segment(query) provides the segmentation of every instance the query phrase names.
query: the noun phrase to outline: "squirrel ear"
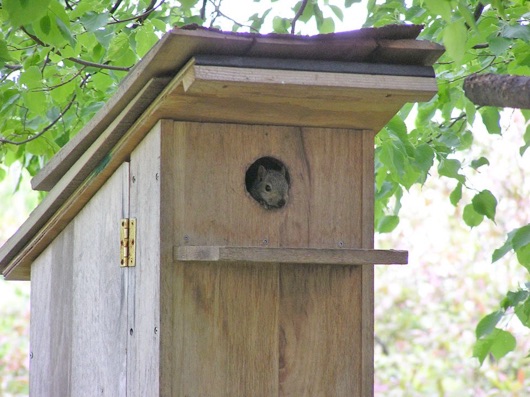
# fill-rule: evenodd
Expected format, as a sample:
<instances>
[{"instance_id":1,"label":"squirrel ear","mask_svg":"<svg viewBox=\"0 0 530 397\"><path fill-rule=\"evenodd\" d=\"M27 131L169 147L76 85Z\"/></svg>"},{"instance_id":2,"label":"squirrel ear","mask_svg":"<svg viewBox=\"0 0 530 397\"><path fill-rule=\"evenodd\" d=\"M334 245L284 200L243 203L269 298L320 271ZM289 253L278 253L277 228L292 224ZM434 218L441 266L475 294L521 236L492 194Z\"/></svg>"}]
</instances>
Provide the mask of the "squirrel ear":
<instances>
[{"instance_id":1,"label":"squirrel ear","mask_svg":"<svg viewBox=\"0 0 530 397\"><path fill-rule=\"evenodd\" d=\"M259 165L258 171L257 175L259 179L263 179L267 171L263 165Z\"/></svg>"}]
</instances>

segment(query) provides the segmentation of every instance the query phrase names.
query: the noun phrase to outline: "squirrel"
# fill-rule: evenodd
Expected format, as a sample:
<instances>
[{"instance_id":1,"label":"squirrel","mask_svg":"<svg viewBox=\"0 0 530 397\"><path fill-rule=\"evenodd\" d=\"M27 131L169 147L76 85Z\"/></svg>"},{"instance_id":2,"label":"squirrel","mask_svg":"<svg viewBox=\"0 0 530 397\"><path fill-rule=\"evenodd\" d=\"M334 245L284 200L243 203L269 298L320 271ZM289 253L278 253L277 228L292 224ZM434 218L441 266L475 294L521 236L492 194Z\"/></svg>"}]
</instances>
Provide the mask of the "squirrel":
<instances>
[{"instance_id":1,"label":"squirrel","mask_svg":"<svg viewBox=\"0 0 530 397\"><path fill-rule=\"evenodd\" d=\"M286 178L286 171L283 165L280 171L269 169L267 169L261 164L258 169L257 176L251 187L249 192L254 199L260 203L264 208L269 209L280 208L284 206L288 199L288 193L289 185Z\"/></svg>"}]
</instances>

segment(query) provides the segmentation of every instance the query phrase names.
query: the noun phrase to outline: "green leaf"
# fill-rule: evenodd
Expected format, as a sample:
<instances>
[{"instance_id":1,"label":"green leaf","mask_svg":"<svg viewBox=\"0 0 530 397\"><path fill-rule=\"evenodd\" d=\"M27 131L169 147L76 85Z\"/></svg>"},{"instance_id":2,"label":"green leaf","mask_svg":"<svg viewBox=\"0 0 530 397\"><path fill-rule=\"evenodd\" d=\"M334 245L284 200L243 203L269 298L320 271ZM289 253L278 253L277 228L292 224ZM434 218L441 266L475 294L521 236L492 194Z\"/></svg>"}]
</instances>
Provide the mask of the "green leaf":
<instances>
[{"instance_id":1,"label":"green leaf","mask_svg":"<svg viewBox=\"0 0 530 397\"><path fill-rule=\"evenodd\" d=\"M463 0L459 0L458 5L458 9L464 18L468 26L472 28L477 31L478 30L476 24L475 19L473 13L469 10L467 2Z\"/></svg>"},{"instance_id":2,"label":"green leaf","mask_svg":"<svg viewBox=\"0 0 530 397\"><path fill-rule=\"evenodd\" d=\"M427 8L431 14L437 16L441 16L445 21L450 22L452 17L452 8L450 0L425 0L425 4Z\"/></svg>"},{"instance_id":3,"label":"green leaf","mask_svg":"<svg viewBox=\"0 0 530 397\"><path fill-rule=\"evenodd\" d=\"M328 5L329 9L330 8L340 21L343 21L344 17L344 15L342 10L340 7L333 5Z\"/></svg>"},{"instance_id":4,"label":"green leaf","mask_svg":"<svg viewBox=\"0 0 530 397\"><path fill-rule=\"evenodd\" d=\"M444 28L443 35L443 42L446 48L447 53L456 63L460 64L464 58L466 46L467 36L467 30L464 23L463 18L450 23ZM441 0L440 3L444 3Z\"/></svg>"},{"instance_id":5,"label":"green leaf","mask_svg":"<svg viewBox=\"0 0 530 397\"><path fill-rule=\"evenodd\" d=\"M329 33L333 33L335 30L335 23L332 17L325 17L327 18L323 18L322 22L319 23L317 18L317 28L319 32L320 33L324 34Z\"/></svg>"},{"instance_id":6,"label":"green leaf","mask_svg":"<svg viewBox=\"0 0 530 397\"><path fill-rule=\"evenodd\" d=\"M6 41L1 39L0 40L0 65L2 62L6 62L13 61L13 59L9 53L9 52Z\"/></svg>"},{"instance_id":7,"label":"green leaf","mask_svg":"<svg viewBox=\"0 0 530 397\"><path fill-rule=\"evenodd\" d=\"M512 241L512 245L514 250L517 250L529 244L530 244L530 224L517 229L513 235Z\"/></svg>"},{"instance_id":8,"label":"green leaf","mask_svg":"<svg viewBox=\"0 0 530 397\"><path fill-rule=\"evenodd\" d=\"M407 134L407 127L403 119L403 118L398 115L396 115L387 123L386 128L394 133L400 140L404 141L408 141Z\"/></svg>"},{"instance_id":9,"label":"green leaf","mask_svg":"<svg viewBox=\"0 0 530 397\"><path fill-rule=\"evenodd\" d=\"M529 292L524 290L520 290L515 293L509 292L515 295L514 302L516 299L516 303L511 306L515 306L515 313L522 324L529 328L530 328L530 307ZM522 305L518 303L523 302Z\"/></svg>"},{"instance_id":10,"label":"green leaf","mask_svg":"<svg viewBox=\"0 0 530 397\"><path fill-rule=\"evenodd\" d=\"M3 6L9 14L9 21L13 27L17 27L30 24L38 20L45 15L51 0L3 0Z\"/></svg>"},{"instance_id":11,"label":"green leaf","mask_svg":"<svg viewBox=\"0 0 530 397\"><path fill-rule=\"evenodd\" d=\"M480 320L476 327L475 333L477 340L484 336L489 335L495 328L498 323L504 315L503 311L499 310L499 311L494 312L487 315Z\"/></svg>"},{"instance_id":12,"label":"green leaf","mask_svg":"<svg viewBox=\"0 0 530 397\"><path fill-rule=\"evenodd\" d=\"M36 66L32 66L22 72L20 76L20 83L27 87L29 89L40 87L42 84L42 75L40 69Z\"/></svg>"},{"instance_id":13,"label":"green leaf","mask_svg":"<svg viewBox=\"0 0 530 397\"><path fill-rule=\"evenodd\" d=\"M502 37L494 36L490 38L488 38L488 40L489 48L493 54L498 56L505 53L505 52L512 44L512 40L507 39Z\"/></svg>"},{"instance_id":14,"label":"green leaf","mask_svg":"<svg viewBox=\"0 0 530 397\"><path fill-rule=\"evenodd\" d=\"M153 26L148 20L137 30L136 37L136 47L137 53L141 58L149 51L158 40L158 36L155 34Z\"/></svg>"},{"instance_id":15,"label":"green leaf","mask_svg":"<svg viewBox=\"0 0 530 397\"><path fill-rule=\"evenodd\" d=\"M424 183L428 175L429 171L433 165L434 159L434 152L431 146L427 144L420 144L415 148L412 163L421 171L423 176L420 182Z\"/></svg>"},{"instance_id":16,"label":"green leaf","mask_svg":"<svg viewBox=\"0 0 530 397\"><path fill-rule=\"evenodd\" d=\"M380 161L390 170L391 170L399 175L403 175L405 171L405 160L404 156L402 152L398 150L391 140L386 140L381 146L379 157Z\"/></svg>"},{"instance_id":17,"label":"green leaf","mask_svg":"<svg viewBox=\"0 0 530 397\"><path fill-rule=\"evenodd\" d=\"M498 360L503 357L507 354L515 349L516 345L516 341L511 333L503 330L498 329L490 335L493 342L490 349L493 356Z\"/></svg>"},{"instance_id":18,"label":"green leaf","mask_svg":"<svg viewBox=\"0 0 530 397\"><path fill-rule=\"evenodd\" d=\"M523 137L525 144L526 145L521 146L519 150L521 156L523 156L526 151L530 145L530 124L529 124L526 129L524 134Z\"/></svg>"},{"instance_id":19,"label":"green leaf","mask_svg":"<svg viewBox=\"0 0 530 397\"><path fill-rule=\"evenodd\" d=\"M352 5L352 4L361 2L363 0L345 0L345 7L348 8Z\"/></svg>"},{"instance_id":20,"label":"green leaf","mask_svg":"<svg viewBox=\"0 0 530 397\"><path fill-rule=\"evenodd\" d=\"M530 244L529 244L515 250L517 258L520 264L523 266L530 272Z\"/></svg>"},{"instance_id":21,"label":"green leaf","mask_svg":"<svg viewBox=\"0 0 530 397\"><path fill-rule=\"evenodd\" d=\"M482 166L490 164L488 159L482 156L478 159L471 161L471 167L476 170Z\"/></svg>"},{"instance_id":22,"label":"green leaf","mask_svg":"<svg viewBox=\"0 0 530 397\"><path fill-rule=\"evenodd\" d=\"M80 18L80 22L85 28L89 32L93 32L97 30L106 25L108 20L109 14L108 12L98 13L100 12L89 11Z\"/></svg>"},{"instance_id":23,"label":"green leaf","mask_svg":"<svg viewBox=\"0 0 530 397\"><path fill-rule=\"evenodd\" d=\"M461 161L454 159L446 159L441 160L438 166L438 173L443 176L456 179L462 183L465 181L465 177L459 173L461 166Z\"/></svg>"},{"instance_id":24,"label":"green leaf","mask_svg":"<svg viewBox=\"0 0 530 397\"><path fill-rule=\"evenodd\" d=\"M506 240L504 244L499 248L494 251L492 255L492 263L496 262L497 261L507 254L507 253L513 249L513 247L512 243L513 237L517 230L517 229L508 233L507 239Z\"/></svg>"},{"instance_id":25,"label":"green leaf","mask_svg":"<svg viewBox=\"0 0 530 397\"><path fill-rule=\"evenodd\" d=\"M521 303L527 300L530 294L529 291L520 289L521 290L519 290L515 292L509 291L506 296L502 301L501 303L501 307L506 310L510 307L515 307Z\"/></svg>"},{"instance_id":26,"label":"green leaf","mask_svg":"<svg viewBox=\"0 0 530 397\"><path fill-rule=\"evenodd\" d=\"M493 221L495 216L496 211L497 201L494 195L488 190L483 190L474 196L472 200L473 207L476 212L487 217Z\"/></svg>"},{"instance_id":27,"label":"green leaf","mask_svg":"<svg viewBox=\"0 0 530 397\"><path fill-rule=\"evenodd\" d=\"M487 129L488 133L493 134L501 134L500 119L499 109L492 107L485 107L480 110L481 117L483 122Z\"/></svg>"},{"instance_id":28,"label":"green leaf","mask_svg":"<svg viewBox=\"0 0 530 397\"><path fill-rule=\"evenodd\" d=\"M57 26L63 38L68 41L71 47L74 48L76 44L76 41L72 33L67 25L58 17L56 17L55 20Z\"/></svg>"},{"instance_id":29,"label":"green leaf","mask_svg":"<svg viewBox=\"0 0 530 397\"><path fill-rule=\"evenodd\" d=\"M389 233L393 231L397 226L399 223L399 217L395 215L386 215L388 216L383 216L378 223L377 230L381 233Z\"/></svg>"},{"instance_id":30,"label":"green leaf","mask_svg":"<svg viewBox=\"0 0 530 397\"><path fill-rule=\"evenodd\" d=\"M29 91L24 93L23 97L24 99L24 105L32 112L36 114L41 114L45 112L47 108L46 97L45 93L41 91ZM39 154L38 152L33 154Z\"/></svg>"},{"instance_id":31,"label":"green leaf","mask_svg":"<svg viewBox=\"0 0 530 397\"><path fill-rule=\"evenodd\" d=\"M288 30L289 25L290 27L290 22L288 19L279 17L280 16L275 16L273 19L273 31L276 33L289 33Z\"/></svg>"},{"instance_id":32,"label":"green leaf","mask_svg":"<svg viewBox=\"0 0 530 397\"><path fill-rule=\"evenodd\" d=\"M463 219L466 224L470 227L475 227L481 224L483 220L484 216L483 215L476 212L472 204L469 204L464 207L463 214Z\"/></svg>"},{"instance_id":33,"label":"green leaf","mask_svg":"<svg viewBox=\"0 0 530 397\"><path fill-rule=\"evenodd\" d=\"M513 39L520 39L524 40L528 42L530 41L530 26L521 24L517 24L513 25L505 25L500 32L500 35L503 37Z\"/></svg>"},{"instance_id":34,"label":"green leaf","mask_svg":"<svg viewBox=\"0 0 530 397\"><path fill-rule=\"evenodd\" d=\"M461 200L462 196L462 183L459 182L455 188L451 193L449 198L452 205L456 207L459 201Z\"/></svg>"},{"instance_id":35,"label":"green leaf","mask_svg":"<svg viewBox=\"0 0 530 397\"><path fill-rule=\"evenodd\" d=\"M484 338L478 340L475 345L473 351L473 356L478 358L481 365L482 365L486 357L490 353L498 360L514 349L516 345L516 341L512 334L506 331L496 328L493 332Z\"/></svg>"},{"instance_id":36,"label":"green leaf","mask_svg":"<svg viewBox=\"0 0 530 397\"><path fill-rule=\"evenodd\" d=\"M39 23L40 28L45 35L49 35L49 34L51 30L51 20L49 16L47 15L46 15L42 17Z\"/></svg>"},{"instance_id":37,"label":"green leaf","mask_svg":"<svg viewBox=\"0 0 530 397\"><path fill-rule=\"evenodd\" d=\"M36 155L45 155L48 151L48 145L45 140L41 139L35 139L25 144L27 152Z\"/></svg>"},{"instance_id":38,"label":"green leaf","mask_svg":"<svg viewBox=\"0 0 530 397\"><path fill-rule=\"evenodd\" d=\"M58 103L62 103L63 102L73 94L77 88L77 84L75 80L73 80L65 84L60 85L52 90L50 94L52 99Z\"/></svg>"}]
</instances>

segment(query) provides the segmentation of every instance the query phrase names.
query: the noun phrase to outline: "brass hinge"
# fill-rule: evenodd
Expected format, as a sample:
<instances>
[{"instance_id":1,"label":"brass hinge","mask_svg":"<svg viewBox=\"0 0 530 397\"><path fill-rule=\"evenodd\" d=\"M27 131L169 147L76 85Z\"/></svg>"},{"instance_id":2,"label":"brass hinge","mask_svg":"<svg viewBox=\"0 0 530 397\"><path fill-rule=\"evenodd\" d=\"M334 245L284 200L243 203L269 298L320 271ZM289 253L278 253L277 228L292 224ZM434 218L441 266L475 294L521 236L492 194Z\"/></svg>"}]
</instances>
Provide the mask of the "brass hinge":
<instances>
[{"instance_id":1,"label":"brass hinge","mask_svg":"<svg viewBox=\"0 0 530 397\"><path fill-rule=\"evenodd\" d=\"M125 218L121 220L120 233L120 267L135 267L135 255L136 233L136 219L132 218Z\"/></svg>"}]
</instances>

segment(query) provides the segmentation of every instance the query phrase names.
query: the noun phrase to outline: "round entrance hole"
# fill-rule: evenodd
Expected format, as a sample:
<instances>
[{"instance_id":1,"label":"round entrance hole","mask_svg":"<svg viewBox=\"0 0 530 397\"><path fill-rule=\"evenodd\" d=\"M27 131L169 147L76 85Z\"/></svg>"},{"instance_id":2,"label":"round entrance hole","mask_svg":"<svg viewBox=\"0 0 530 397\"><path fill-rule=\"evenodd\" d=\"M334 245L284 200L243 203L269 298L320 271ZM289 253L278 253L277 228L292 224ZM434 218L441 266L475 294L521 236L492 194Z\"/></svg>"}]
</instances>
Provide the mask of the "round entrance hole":
<instances>
[{"instance_id":1,"label":"round entrance hole","mask_svg":"<svg viewBox=\"0 0 530 397\"><path fill-rule=\"evenodd\" d=\"M255 200L264 208L268 210L277 209L284 207L288 201L290 184L290 176L286 166L283 162L273 157L266 156L258 159L252 164L248 168L245 175L245 183L246 189L254 200Z\"/></svg>"}]
</instances>

